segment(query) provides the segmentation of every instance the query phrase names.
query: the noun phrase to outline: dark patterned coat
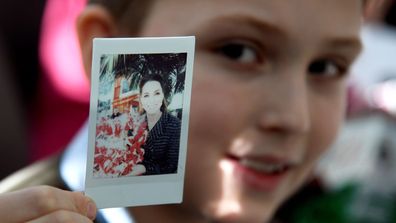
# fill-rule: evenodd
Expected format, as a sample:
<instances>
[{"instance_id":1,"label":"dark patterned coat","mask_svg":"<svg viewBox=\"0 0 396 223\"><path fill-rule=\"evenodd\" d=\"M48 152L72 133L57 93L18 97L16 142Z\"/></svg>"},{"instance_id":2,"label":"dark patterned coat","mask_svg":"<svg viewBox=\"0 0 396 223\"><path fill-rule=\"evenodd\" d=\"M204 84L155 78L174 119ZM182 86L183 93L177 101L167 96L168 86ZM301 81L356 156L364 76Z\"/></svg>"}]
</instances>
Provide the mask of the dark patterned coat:
<instances>
[{"instance_id":1,"label":"dark patterned coat","mask_svg":"<svg viewBox=\"0 0 396 223\"><path fill-rule=\"evenodd\" d=\"M177 118L173 116L168 113L164 112L161 117L155 125L149 132L148 137L143 147L145 151L144 158L142 164L145 166L146 170L145 176L146 175L177 173L180 139L181 125L181 121Z\"/></svg>"}]
</instances>

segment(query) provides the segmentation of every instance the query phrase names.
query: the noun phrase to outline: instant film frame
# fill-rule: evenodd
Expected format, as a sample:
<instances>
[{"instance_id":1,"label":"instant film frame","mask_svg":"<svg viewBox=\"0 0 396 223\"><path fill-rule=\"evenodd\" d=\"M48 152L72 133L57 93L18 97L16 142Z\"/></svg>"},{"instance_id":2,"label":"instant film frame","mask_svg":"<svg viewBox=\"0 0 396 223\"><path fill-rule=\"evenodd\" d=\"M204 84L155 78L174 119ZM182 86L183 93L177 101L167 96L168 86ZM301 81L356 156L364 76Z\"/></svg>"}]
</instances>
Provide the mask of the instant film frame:
<instances>
[{"instance_id":1,"label":"instant film frame","mask_svg":"<svg viewBox=\"0 0 396 223\"><path fill-rule=\"evenodd\" d=\"M85 187L85 193L94 200L99 208L135 206L174 203L182 203L184 178L187 149L188 126L195 43L195 37L165 37L163 38L96 38L93 42L93 52L91 82L91 93L89 123L88 150ZM139 149L147 138L149 130L145 131L144 116L139 109L140 107L138 84L144 75L159 73L167 82L164 91L168 113L181 121L180 128L180 139L177 171L170 173L133 176L134 165L142 161L142 153ZM108 157L117 157L116 162ZM120 148L128 149L127 153Z\"/></svg>"}]
</instances>

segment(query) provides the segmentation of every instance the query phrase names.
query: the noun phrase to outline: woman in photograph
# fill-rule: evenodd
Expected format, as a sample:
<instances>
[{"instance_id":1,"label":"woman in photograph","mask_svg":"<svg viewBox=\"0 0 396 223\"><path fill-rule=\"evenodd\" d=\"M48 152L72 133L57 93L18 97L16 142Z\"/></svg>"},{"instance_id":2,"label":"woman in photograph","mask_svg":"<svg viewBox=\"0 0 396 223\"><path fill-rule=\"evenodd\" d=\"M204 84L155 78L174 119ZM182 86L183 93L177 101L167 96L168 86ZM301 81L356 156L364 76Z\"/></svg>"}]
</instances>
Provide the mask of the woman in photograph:
<instances>
[{"instance_id":1,"label":"woman in photograph","mask_svg":"<svg viewBox=\"0 0 396 223\"><path fill-rule=\"evenodd\" d=\"M149 132L147 139L143 147L145 151L143 161L135 167L135 170L139 170L143 175L163 174L176 173L178 164L179 147L181 126L180 120L167 112L167 105L164 93L164 83L162 77L157 74L152 75L144 75L141 80L139 85L140 97L140 108L142 113L146 115L147 124Z\"/></svg>"}]
</instances>

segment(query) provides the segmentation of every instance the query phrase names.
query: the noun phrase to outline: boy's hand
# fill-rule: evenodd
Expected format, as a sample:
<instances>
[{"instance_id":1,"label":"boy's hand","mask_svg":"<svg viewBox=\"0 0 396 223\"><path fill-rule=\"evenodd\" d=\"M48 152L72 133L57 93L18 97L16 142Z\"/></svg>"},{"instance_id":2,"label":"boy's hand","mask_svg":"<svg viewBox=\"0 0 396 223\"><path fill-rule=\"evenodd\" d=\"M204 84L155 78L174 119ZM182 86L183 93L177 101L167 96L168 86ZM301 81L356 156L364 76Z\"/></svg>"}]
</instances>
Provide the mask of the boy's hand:
<instances>
[{"instance_id":1,"label":"boy's hand","mask_svg":"<svg viewBox=\"0 0 396 223\"><path fill-rule=\"evenodd\" d=\"M96 215L96 205L91 199L85 196L80 192L73 192L61 190L53 187L45 186L38 186L0 195L0 211L1 221L5 223L10 223L29 222L33 223L50 222L58 223L67 222L77 222L79 223L92 222Z\"/></svg>"}]
</instances>

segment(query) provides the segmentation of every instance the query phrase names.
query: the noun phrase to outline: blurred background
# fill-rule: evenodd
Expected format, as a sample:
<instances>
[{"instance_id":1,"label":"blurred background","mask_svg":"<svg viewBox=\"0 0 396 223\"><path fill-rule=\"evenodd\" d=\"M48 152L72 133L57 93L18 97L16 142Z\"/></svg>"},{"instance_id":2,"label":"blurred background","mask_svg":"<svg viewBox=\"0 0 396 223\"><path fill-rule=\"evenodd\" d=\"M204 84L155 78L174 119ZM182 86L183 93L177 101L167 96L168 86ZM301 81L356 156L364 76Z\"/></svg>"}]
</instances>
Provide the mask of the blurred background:
<instances>
[{"instance_id":1,"label":"blurred background","mask_svg":"<svg viewBox=\"0 0 396 223\"><path fill-rule=\"evenodd\" d=\"M88 117L89 97L89 85L83 73L74 26L76 17L85 4L87 0L30 0L22 3L18 1L4 0L0 9L0 149L0 179L33 162L61 152ZM318 184L326 192L326 196L319 196L302 205L297 214L289 215L301 222L330 222L350 222L351 217L357 222L396 222L396 59L396 5L394 0L386 0L381 7L372 7L367 13L366 23L362 33L364 48L363 52L351 71L348 99L348 118L336 142L320 163L315 173Z\"/></svg>"},{"instance_id":2,"label":"blurred background","mask_svg":"<svg viewBox=\"0 0 396 223\"><path fill-rule=\"evenodd\" d=\"M1 147L0 164L0 179L32 162L59 152L64 148L88 116L88 105L89 97L88 82L83 74L79 56L74 24L77 15L84 5L86 0L34 0L26 2L12 1L6 0L0 8L0 99L1 103L0 116L0 137Z\"/></svg>"}]
</instances>

